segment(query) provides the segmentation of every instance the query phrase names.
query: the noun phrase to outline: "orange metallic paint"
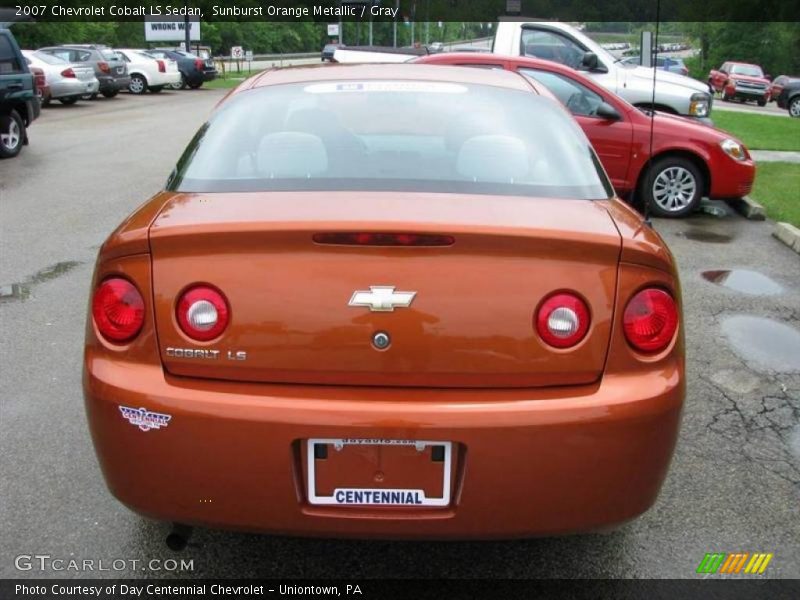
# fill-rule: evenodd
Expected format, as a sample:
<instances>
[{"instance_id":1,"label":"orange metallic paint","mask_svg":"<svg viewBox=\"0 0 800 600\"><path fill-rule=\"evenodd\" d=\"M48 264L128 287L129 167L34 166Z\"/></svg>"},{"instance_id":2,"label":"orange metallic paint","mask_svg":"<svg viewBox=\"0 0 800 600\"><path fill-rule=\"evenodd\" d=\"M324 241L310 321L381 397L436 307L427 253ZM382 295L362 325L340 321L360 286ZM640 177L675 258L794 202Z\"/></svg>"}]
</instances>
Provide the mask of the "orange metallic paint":
<instances>
[{"instance_id":1,"label":"orange metallic paint","mask_svg":"<svg viewBox=\"0 0 800 600\"><path fill-rule=\"evenodd\" d=\"M93 286L108 275L124 275L137 285L146 302L145 324L139 336L123 347L101 340L90 316L87 324L83 382L90 432L110 492L131 509L155 519L224 528L314 536L418 538L505 538L603 529L635 517L652 506L665 477L677 438L685 387L683 326L667 349L651 356L636 352L625 340L621 321L625 302L644 286L668 289L680 306L680 289L673 260L662 239L618 199L596 202L498 197L474 199L384 194L295 194L291 203L281 194L161 194L140 208L114 232L99 253ZM427 439L453 442L452 501L447 507L346 507L309 505L305 474L305 441L313 438ZM182 338L173 320L176 293L194 281L211 281L230 296L232 347L257 347L250 370L174 361L165 364L165 346L205 347ZM383 282L425 291L411 311L393 313L399 351L408 342L421 352L428 343L438 354L406 361L381 358L356 332L355 318L374 327L377 316L347 306L346 290ZM543 295L563 286L581 292L593 313L592 330L575 350L548 350L539 346L532 329L532 311ZM310 241L311 232L329 230L406 230L452 234L457 242L449 248L320 248ZM285 294L306 283L327 314L315 315L313 302L288 310L276 300L248 298L248 290L267 291L259 276ZM142 432L120 416L120 405L172 415L167 428ZM276 349L280 336L255 321L259 305L269 310L275 328L306 326L311 336ZM517 345L514 361L493 356L489 332L470 335L468 311L474 311L475 331L498 331ZM416 311L430 312L449 324L441 340L434 330L411 332ZM412 482L420 464L399 458L386 461L392 470L385 481ZM475 299L450 312L440 296L449 290L466 294L472 281ZM518 298L492 297L492 286L508 291L513 280L522 292ZM340 464L320 475L323 487L333 487ZM424 487L433 486L433 470L425 466ZM360 472L349 483L368 478L369 468ZM453 344L479 358L451 352ZM364 366L358 374L347 368L360 362ZM445 68L431 67L439 79Z\"/></svg>"}]
</instances>

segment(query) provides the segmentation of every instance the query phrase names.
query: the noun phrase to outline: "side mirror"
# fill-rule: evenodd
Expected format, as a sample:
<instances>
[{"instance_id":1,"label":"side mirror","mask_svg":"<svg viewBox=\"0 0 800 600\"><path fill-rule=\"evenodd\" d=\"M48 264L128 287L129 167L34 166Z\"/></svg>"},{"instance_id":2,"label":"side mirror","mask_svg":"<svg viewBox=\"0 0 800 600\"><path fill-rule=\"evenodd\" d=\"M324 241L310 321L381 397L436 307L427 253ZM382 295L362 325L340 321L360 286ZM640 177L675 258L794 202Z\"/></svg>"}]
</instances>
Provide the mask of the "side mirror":
<instances>
[{"instance_id":1,"label":"side mirror","mask_svg":"<svg viewBox=\"0 0 800 600\"><path fill-rule=\"evenodd\" d=\"M583 56L581 62L581 67L587 70L591 71L595 70L598 66L598 58L596 54L591 52L586 52Z\"/></svg>"},{"instance_id":2,"label":"side mirror","mask_svg":"<svg viewBox=\"0 0 800 600\"><path fill-rule=\"evenodd\" d=\"M617 110L610 104L606 102L602 102L598 107L595 114L598 117L608 120L616 121L621 119L621 116Z\"/></svg>"}]
</instances>

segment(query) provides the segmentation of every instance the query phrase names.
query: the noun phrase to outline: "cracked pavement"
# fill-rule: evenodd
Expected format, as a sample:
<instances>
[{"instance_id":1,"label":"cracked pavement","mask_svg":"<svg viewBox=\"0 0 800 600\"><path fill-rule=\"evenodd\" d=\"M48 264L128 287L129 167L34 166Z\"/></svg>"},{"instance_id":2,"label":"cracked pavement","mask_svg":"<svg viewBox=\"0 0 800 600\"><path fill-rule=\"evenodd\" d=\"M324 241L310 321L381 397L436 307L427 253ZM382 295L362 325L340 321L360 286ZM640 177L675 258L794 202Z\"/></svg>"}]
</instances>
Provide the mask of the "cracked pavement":
<instances>
[{"instance_id":1,"label":"cracked pavement","mask_svg":"<svg viewBox=\"0 0 800 600\"><path fill-rule=\"evenodd\" d=\"M771 369L748 359L747 350L735 349L723 331L726 320L744 315L772 319L800 332L800 257L770 236L772 224L749 222L734 214L722 217L701 214L688 220L653 222L677 257L682 279L687 348L688 390L681 433L672 467L656 505L642 517L610 533L504 542L412 542L312 540L199 529L180 558L194 560L194 572L173 573L136 570L84 573L89 576L212 577L691 577L706 552L774 552L774 557L763 577L800 577L800 373ZM200 90L104 100L48 109L31 129L31 143L16 160L0 162L0 283L17 296L0 301L0 482L0 577L79 576L73 572L15 570L14 558L21 554L43 554L70 559L146 559L175 557L163 544L167 526L138 517L114 500L105 488L89 439L79 384L84 321L93 262L98 246L123 217L161 187L186 143L224 92ZM703 280L703 270L748 269L765 275L784 288L780 294L756 297ZM767 343L766 352L782 350Z\"/></svg>"}]
</instances>

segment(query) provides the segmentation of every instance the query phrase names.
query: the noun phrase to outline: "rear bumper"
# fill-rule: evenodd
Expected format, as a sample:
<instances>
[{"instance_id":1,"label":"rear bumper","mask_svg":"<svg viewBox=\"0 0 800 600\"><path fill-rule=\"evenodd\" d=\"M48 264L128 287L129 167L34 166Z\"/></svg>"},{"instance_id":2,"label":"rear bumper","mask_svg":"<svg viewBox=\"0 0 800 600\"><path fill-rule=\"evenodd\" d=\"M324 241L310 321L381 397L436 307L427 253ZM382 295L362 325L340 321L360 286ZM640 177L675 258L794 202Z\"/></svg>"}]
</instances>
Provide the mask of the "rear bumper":
<instances>
[{"instance_id":1,"label":"rear bumper","mask_svg":"<svg viewBox=\"0 0 800 600\"><path fill-rule=\"evenodd\" d=\"M545 390L449 390L282 386L189 380L165 376L160 366L116 362L87 350L84 368L85 403L94 444L107 484L114 495L133 510L155 519L224 528L315 536L421 538L504 538L596 530L632 519L653 505L668 468L677 436L684 393L683 367L676 361L651 372L606 377L597 385ZM333 507L312 506L308 503L301 441L317 437L443 440L456 443L451 505L439 508ZM120 405L172 415L167 427L142 431L121 416Z\"/></svg>"},{"instance_id":2,"label":"rear bumper","mask_svg":"<svg viewBox=\"0 0 800 600\"><path fill-rule=\"evenodd\" d=\"M53 99L81 96L86 94L97 93L99 90L99 83L97 79L93 79L88 81L82 81L77 79L73 80L69 80L65 78L57 82L51 83L51 94Z\"/></svg>"}]
</instances>

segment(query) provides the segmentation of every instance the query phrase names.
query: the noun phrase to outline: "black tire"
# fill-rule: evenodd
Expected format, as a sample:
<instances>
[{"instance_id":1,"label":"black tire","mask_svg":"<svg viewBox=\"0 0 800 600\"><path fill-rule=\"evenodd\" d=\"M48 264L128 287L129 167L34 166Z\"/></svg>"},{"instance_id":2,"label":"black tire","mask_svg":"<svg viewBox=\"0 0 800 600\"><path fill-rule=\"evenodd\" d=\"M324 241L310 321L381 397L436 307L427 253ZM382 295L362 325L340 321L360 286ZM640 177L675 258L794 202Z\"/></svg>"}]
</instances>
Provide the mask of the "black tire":
<instances>
[{"instance_id":1,"label":"black tire","mask_svg":"<svg viewBox=\"0 0 800 600\"><path fill-rule=\"evenodd\" d=\"M640 198L649 205L650 212L656 216L670 218L681 218L687 216L696 210L700 202L705 185L704 177L700 170L691 160L678 156L665 156L655 160L643 178L639 190Z\"/></svg>"},{"instance_id":2,"label":"black tire","mask_svg":"<svg viewBox=\"0 0 800 600\"><path fill-rule=\"evenodd\" d=\"M117 96L119 92L119 90L107 90L102 92L102 95L107 98L113 98Z\"/></svg>"},{"instance_id":3,"label":"black tire","mask_svg":"<svg viewBox=\"0 0 800 600\"><path fill-rule=\"evenodd\" d=\"M201 86L202 88L203 82L201 81L199 82L192 82L188 84L189 88L194 89L199 89Z\"/></svg>"},{"instance_id":4,"label":"black tire","mask_svg":"<svg viewBox=\"0 0 800 600\"><path fill-rule=\"evenodd\" d=\"M75 104L78 100L78 97L66 97L64 98L60 98L59 100L62 104L67 105L71 105Z\"/></svg>"},{"instance_id":5,"label":"black tire","mask_svg":"<svg viewBox=\"0 0 800 600\"><path fill-rule=\"evenodd\" d=\"M81 99L88 100L94 100L97 98L98 94L99 93L91 93L93 94L88 94L81 96Z\"/></svg>"},{"instance_id":6,"label":"black tire","mask_svg":"<svg viewBox=\"0 0 800 600\"><path fill-rule=\"evenodd\" d=\"M138 74L132 74L128 89L131 93L136 95L140 95L145 94L148 90L148 85L146 79L142 75Z\"/></svg>"},{"instance_id":7,"label":"black tire","mask_svg":"<svg viewBox=\"0 0 800 600\"><path fill-rule=\"evenodd\" d=\"M25 124L22 118L15 110L11 110L8 114L0 114L0 158L11 158L17 156L23 147L26 136Z\"/></svg>"},{"instance_id":8,"label":"black tire","mask_svg":"<svg viewBox=\"0 0 800 600\"><path fill-rule=\"evenodd\" d=\"M162 86L151 86L149 87L149 91L152 93L160 93L164 88L163 84Z\"/></svg>"},{"instance_id":9,"label":"black tire","mask_svg":"<svg viewBox=\"0 0 800 600\"><path fill-rule=\"evenodd\" d=\"M789 101L787 106L790 117L796 118L800 118L800 96L796 96Z\"/></svg>"},{"instance_id":10,"label":"black tire","mask_svg":"<svg viewBox=\"0 0 800 600\"><path fill-rule=\"evenodd\" d=\"M733 97L728 95L724 88L723 87L721 99L724 101L728 102L732 101Z\"/></svg>"},{"instance_id":11,"label":"black tire","mask_svg":"<svg viewBox=\"0 0 800 600\"><path fill-rule=\"evenodd\" d=\"M758 106L762 107L766 106L767 102L767 100L765 99L758 99L757 102Z\"/></svg>"}]
</instances>

